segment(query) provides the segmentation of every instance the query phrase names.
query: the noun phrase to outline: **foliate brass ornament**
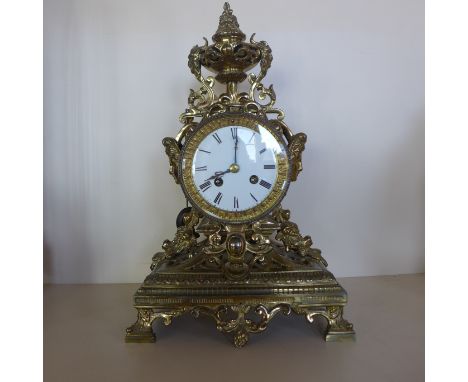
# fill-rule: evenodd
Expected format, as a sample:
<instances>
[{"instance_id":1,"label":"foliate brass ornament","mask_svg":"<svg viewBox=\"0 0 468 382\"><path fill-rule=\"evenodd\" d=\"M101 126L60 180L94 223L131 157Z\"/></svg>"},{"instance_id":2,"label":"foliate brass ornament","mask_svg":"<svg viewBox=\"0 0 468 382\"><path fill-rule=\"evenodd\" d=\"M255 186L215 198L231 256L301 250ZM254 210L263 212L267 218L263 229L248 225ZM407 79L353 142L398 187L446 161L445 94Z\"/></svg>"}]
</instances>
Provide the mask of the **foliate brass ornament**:
<instances>
[{"instance_id":1,"label":"foliate brass ornament","mask_svg":"<svg viewBox=\"0 0 468 382\"><path fill-rule=\"evenodd\" d=\"M210 308L203 306L197 307L192 310L192 314L196 317L202 314L212 317L216 321L217 329L222 332L234 334L233 339L235 347L243 347L248 341L249 337L249 333L258 333L264 331L271 320L277 313L282 313L289 316L292 308L287 304L279 304L271 308L259 304L254 309L249 305L242 304L228 306L222 305L215 308ZM247 318L246 316L250 311L254 311L259 317L258 321ZM229 310L236 314L235 318L231 319L225 318Z\"/></svg>"},{"instance_id":2,"label":"foliate brass ornament","mask_svg":"<svg viewBox=\"0 0 468 382\"><path fill-rule=\"evenodd\" d=\"M303 236L301 235L297 224L290 221L290 211L282 209L280 205L272 214L273 217L280 225L275 238L283 243L286 252L293 251L303 256L309 256L320 262L326 267L328 264L321 255L321 251L311 247L313 243L311 237L307 235Z\"/></svg>"},{"instance_id":3,"label":"foliate brass ornament","mask_svg":"<svg viewBox=\"0 0 468 382\"><path fill-rule=\"evenodd\" d=\"M347 302L347 293L327 269L327 264L319 249L313 248L311 236L301 234L298 225L290 220L290 211L282 208L280 204L291 182L296 181L302 169L302 154L308 137L303 133L293 133L284 121L285 115L283 111L275 107L276 95L272 85L265 86L262 82L272 63L272 51L265 41L255 41L253 34L248 43L228 3L225 4L212 45L205 37L203 46L193 46L188 59L189 68L201 85L199 90L190 90L187 107L180 117L182 127L176 136L164 138L163 143L169 162L169 172L181 187L191 207L184 208L177 219L177 228L174 238L163 241L162 250L153 256L150 273L134 295L134 305L137 310L137 321L126 330L126 342L155 342L153 322L160 318L167 326L179 315L190 313L194 316L206 315L213 318L219 331L231 334L235 347L242 347L247 343L250 334L263 332L278 313L303 315L311 324L318 315L328 321L324 336L327 341L354 339L353 325L343 318L343 308ZM276 156L277 176L269 194L262 202L249 209L237 211L222 210L206 202L197 189L191 171L196 149L205 136L224 126L240 126L255 132L261 127L268 130L287 154ZM215 81L226 85L226 91L218 95L214 91ZM238 82L248 81L249 89L245 92L238 92ZM216 76L204 76L202 68L212 71ZM228 168L233 174L238 171L237 162ZM261 68L256 75L248 71L257 65Z\"/></svg>"}]
</instances>

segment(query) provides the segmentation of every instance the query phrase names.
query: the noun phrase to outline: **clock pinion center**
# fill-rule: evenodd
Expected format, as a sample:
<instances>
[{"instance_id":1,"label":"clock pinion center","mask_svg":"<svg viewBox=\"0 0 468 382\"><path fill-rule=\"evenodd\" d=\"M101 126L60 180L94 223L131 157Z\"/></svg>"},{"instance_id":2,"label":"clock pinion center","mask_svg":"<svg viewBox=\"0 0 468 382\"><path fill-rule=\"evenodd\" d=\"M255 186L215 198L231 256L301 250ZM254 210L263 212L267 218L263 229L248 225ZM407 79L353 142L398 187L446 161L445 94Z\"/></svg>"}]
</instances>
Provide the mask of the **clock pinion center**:
<instances>
[{"instance_id":1,"label":"clock pinion center","mask_svg":"<svg viewBox=\"0 0 468 382\"><path fill-rule=\"evenodd\" d=\"M240 168L239 165L234 163L230 165L229 169L231 173L235 173L239 172Z\"/></svg>"}]
</instances>

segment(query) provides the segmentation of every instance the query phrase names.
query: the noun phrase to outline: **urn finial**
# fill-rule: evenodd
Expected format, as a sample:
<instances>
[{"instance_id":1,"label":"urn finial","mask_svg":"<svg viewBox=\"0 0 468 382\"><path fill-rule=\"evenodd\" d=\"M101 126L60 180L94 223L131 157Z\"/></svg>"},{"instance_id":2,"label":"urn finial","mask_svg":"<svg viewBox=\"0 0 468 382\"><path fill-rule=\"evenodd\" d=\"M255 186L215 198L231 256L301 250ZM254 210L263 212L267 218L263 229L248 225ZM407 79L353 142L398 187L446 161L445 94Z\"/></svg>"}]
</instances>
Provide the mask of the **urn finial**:
<instances>
[{"instance_id":1,"label":"urn finial","mask_svg":"<svg viewBox=\"0 0 468 382\"><path fill-rule=\"evenodd\" d=\"M219 19L219 24L218 28L216 32L212 37L213 41L217 43L221 43L225 40L229 40L229 42L239 42L244 41L246 37L244 33L240 30L239 25L237 19L232 10L228 2L224 2L224 9Z\"/></svg>"},{"instance_id":2,"label":"urn finial","mask_svg":"<svg viewBox=\"0 0 468 382\"><path fill-rule=\"evenodd\" d=\"M222 13L219 19L219 25L216 33L212 36L213 44L209 45L207 39L205 39L205 46L194 46L189 55L189 67L196 78L202 81L201 67L204 67L210 71L216 73L215 79L221 83L238 83L243 81L248 77L246 72L260 63L261 70L257 78L258 82L265 76L272 59L271 50L265 41L255 42L252 35L250 42L246 42L246 35L240 30L238 21L231 8L228 2L226 2Z\"/></svg>"}]
</instances>

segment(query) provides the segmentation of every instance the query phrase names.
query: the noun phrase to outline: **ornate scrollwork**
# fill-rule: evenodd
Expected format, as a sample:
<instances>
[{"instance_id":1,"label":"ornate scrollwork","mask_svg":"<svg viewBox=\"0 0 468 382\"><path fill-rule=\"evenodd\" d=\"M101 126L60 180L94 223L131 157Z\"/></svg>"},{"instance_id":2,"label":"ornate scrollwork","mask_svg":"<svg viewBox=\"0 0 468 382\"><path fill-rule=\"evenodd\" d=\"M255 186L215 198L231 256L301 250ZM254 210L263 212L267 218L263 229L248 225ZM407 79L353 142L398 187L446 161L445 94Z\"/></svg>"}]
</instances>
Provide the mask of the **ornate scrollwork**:
<instances>
[{"instance_id":1,"label":"ornate scrollwork","mask_svg":"<svg viewBox=\"0 0 468 382\"><path fill-rule=\"evenodd\" d=\"M262 220L255 222L252 226L252 231L250 238L247 242L247 250L254 255L253 256L249 263L249 267L251 268L257 265L266 266L272 261L267 254L273 250L269 237L279 228L278 224L268 217Z\"/></svg>"},{"instance_id":2,"label":"ornate scrollwork","mask_svg":"<svg viewBox=\"0 0 468 382\"><path fill-rule=\"evenodd\" d=\"M197 317L201 314L207 315L215 320L218 330L225 333L234 333L233 342L236 347L243 347L248 341L249 337L249 333L258 333L264 331L273 317L280 312L286 315L290 315L291 309L288 304L279 304L271 308L261 305L256 306L254 312L259 316L259 320L255 321L245 317L252 309L251 305L240 304L231 306L224 305L213 308L209 308L205 306L196 307L192 310L192 314ZM224 318L230 309L237 316L232 319Z\"/></svg>"},{"instance_id":3,"label":"ornate scrollwork","mask_svg":"<svg viewBox=\"0 0 468 382\"><path fill-rule=\"evenodd\" d=\"M249 92L249 99L254 102L261 106L266 112L271 110L276 100L276 94L273 88L273 85L270 85L267 89L261 82L257 82L256 78L254 74L250 74L248 78L249 83L251 84ZM266 103L262 103L262 101L266 100L268 101Z\"/></svg>"},{"instance_id":4,"label":"ornate scrollwork","mask_svg":"<svg viewBox=\"0 0 468 382\"><path fill-rule=\"evenodd\" d=\"M197 91L190 89L188 100L189 105L191 110L197 111L200 115L203 113L202 109L209 106L215 100L214 93L212 89L214 85L214 78L210 76L206 78L206 79L202 77L202 87Z\"/></svg>"},{"instance_id":5,"label":"ornate scrollwork","mask_svg":"<svg viewBox=\"0 0 468 382\"><path fill-rule=\"evenodd\" d=\"M188 65L191 72L201 84L201 88L197 91L190 89L190 93L188 99L189 108L179 117L180 121L185 124L190 123L194 118L203 116L206 108L214 102L215 98L213 87L215 82L213 77L209 76L206 78L202 75L201 66L202 68L201 60L202 54L208 50L208 41L204 38L206 44L202 47L195 45L191 50L188 57Z\"/></svg>"},{"instance_id":6,"label":"ornate scrollwork","mask_svg":"<svg viewBox=\"0 0 468 382\"><path fill-rule=\"evenodd\" d=\"M190 107L185 110L179 117L180 122L184 124L190 124L194 118L199 117L203 117L206 113L206 109L215 101L215 96L212 88L214 85L214 79L210 76L206 78L202 78L202 87L197 91L190 89L190 93L188 99L188 103Z\"/></svg>"},{"instance_id":7,"label":"ornate scrollwork","mask_svg":"<svg viewBox=\"0 0 468 382\"><path fill-rule=\"evenodd\" d=\"M196 127L197 124L193 122L193 118L192 117L188 117L185 121L186 123L181 129L175 138L179 145L182 145L182 141L185 137L186 135L190 135Z\"/></svg>"},{"instance_id":8,"label":"ornate scrollwork","mask_svg":"<svg viewBox=\"0 0 468 382\"><path fill-rule=\"evenodd\" d=\"M225 246L223 244L223 236L219 233L221 232L217 231L209 235L207 242L204 248L203 247L203 252L209 255L215 254L219 254L225 250Z\"/></svg>"},{"instance_id":9,"label":"ornate scrollwork","mask_svg":"<svg viewBox=\"0 0 468 382\"><path fill-rule=\"evenodd\" d=\"M257 42L254 40L255 32L250 39L251 44L260 50L261 54L260 67L260 71L258 75L252 78L256 83L260 83L266 75L268 70L271 66L271 63L273 59L272 52L271 48L269 46L266 41Z\"/></svg>"}]
</instances>

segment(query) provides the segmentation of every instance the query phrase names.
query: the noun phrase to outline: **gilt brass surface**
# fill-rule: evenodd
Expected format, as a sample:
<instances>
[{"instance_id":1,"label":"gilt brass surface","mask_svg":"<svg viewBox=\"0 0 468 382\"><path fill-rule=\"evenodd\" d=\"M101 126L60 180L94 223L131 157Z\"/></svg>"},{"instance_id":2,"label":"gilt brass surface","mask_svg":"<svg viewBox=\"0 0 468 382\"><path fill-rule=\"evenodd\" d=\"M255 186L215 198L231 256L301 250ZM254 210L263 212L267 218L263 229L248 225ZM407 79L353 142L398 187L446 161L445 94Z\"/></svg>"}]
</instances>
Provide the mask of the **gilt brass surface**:
<instances>
[{"instance_id":1,"label":"gilt brass surface","mask_svg":"<svg viewBox=\"0 0 468 382\"><path fill-rule=\"evenodd\" d=\"M205 315L213 319L218 330L231 335L235 346L242 347L247 343L250 334L263 332L271 320L278 314L302 314L309 323L320 314L328 323L324 336L327 341L354 339L353 325L343 318L343 309L347 302L347 294L329 270L320 250L313 248L310 236L303 236L295 223L290 220L290 212L279 205L291 181L296 181L302 169L302 154L308 137L303 133L293 134L284 121L284 112L274 107L276 96L272 85L265 87L262 82L272 62L271 49L265 41L256 42L252 37L248 42L229 6L226 2L212 45L194 46L189 55L189 68L201 84L199 91L191 90L188 101L189 106L180 117L183 126L175 138L167 137L163 141L169 161L169 172L182 188L192 208L184 208L173 240L164 240L161 251L153 256L150 273L134 295L134 306L137 311L137 320L126 332L126 342L155 342L152 324L157 319L162 319L166 325L181 314ZM263 202L246 211L221 211L204 201L196 189L191 174L193 156L200 141L215 129L234 124L258 130L258 124L268 129L287 150L287 156L278 157L278 178L271 192ZM216 96L214 91L215 80L226 85L226 92ZM248 80L250 87L247 92L238 92L237 83ZM204 77L201 70L202 66L215 73L216 77ZM258 74L245 73L257 65L261 66Z\"/></svg>"}]
</instances>

